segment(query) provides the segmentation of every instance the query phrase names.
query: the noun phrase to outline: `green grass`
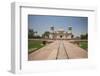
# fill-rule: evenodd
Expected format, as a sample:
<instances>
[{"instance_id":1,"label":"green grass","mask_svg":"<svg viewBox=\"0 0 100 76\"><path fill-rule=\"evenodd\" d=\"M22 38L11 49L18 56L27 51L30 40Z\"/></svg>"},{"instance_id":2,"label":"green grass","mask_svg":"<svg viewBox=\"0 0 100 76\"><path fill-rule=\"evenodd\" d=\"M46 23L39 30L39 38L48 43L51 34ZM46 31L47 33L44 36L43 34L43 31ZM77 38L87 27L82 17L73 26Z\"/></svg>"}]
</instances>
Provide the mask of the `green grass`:
<instances>
[{"instance_id":1,"label":"green grass","mask_svg":"<svg viewBox=\"0 0 100 76\"><path fill-rule=\"evenodd\" d=\"M43 47L45 45L42 45L42 41L40 40L28 40L28 50L31 49L39 49ZM32 52L36 50L31 50L33 51L29 51L27 52Z\"/></svg>"},{"instance_id":2,"label":"green grass","mask_svg":"<svg viewBox=\"0 0 100 76\"><path fill-rule=\"evenodd\" d=\"M84 49L87 49L88 47L88 42L80 42L80 47Z\"/></svg>"}]
</instances>

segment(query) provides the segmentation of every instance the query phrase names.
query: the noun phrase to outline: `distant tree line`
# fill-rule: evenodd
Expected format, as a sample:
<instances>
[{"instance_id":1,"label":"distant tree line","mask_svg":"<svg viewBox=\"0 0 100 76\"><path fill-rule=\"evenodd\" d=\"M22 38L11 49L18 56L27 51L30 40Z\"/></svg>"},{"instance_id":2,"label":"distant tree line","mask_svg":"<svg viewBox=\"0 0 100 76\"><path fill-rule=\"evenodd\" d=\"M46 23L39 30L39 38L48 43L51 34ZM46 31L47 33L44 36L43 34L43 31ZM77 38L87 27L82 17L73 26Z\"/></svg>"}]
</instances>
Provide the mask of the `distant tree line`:
<instances>
[{"instance_id":1,"label":"distant tree line","mask_svg":"<svg viewBox=\"0 0 100 76\"><path fill-rule=\"evenodd\" d=\"M49 31L45 31L42 35L42 36L36 34L39 32L32 30L34 29L28 29L28 38L49 38L50 32Z\"/></svg>"},{"instance_id":2,"label":"distant tree line","mask_svg":"<svg viewBox=\"0 0 100 76\"><path fill-rule=\"evenodd\" d=\"M39 32L32 30L34 29L29 29L28 32L28 38L49 38L50 32L49 31L45 31L42 35L42 36L36 34ZM74 37L73 33L71 37L73 39L88 39L88 34L86 33L87 34L82 34L78 37Z\"/></svg>"},{"instance_id":3,"label":"distant tree line","mask_svg":"<svg viewBox=\"0 0 100 76\"><path fill-rule=\"evenodd\" d=\"M37 35L35 35L39 32L32 30L34 29L28 29L28 38L41 38L41 36Z\"/></svg>"},{"instance_id":4,"label":"distant tree line","mask_svg":"<svg viewBox=\"0 0 100 76\"><path fill-rule=\"evenodd\" d=\"M82 39L88 39L88 34L87 33L85 34L81 34L80 37Z\"/></svg>"},{"instance_id":5,"label":"distant tree line","mask_svg":"<svg viewBox=\"0 0 100 76\"><path fill-rule=\"evenodd\" d=\"M33 38L34 37L34 33L33 29L28 29L28 38Z\"/></svg>"},{"instance_id":6,"label":"distant tree line","mask_svg":"<svg viewBox=\"0 0 100 76\"><path fill-rule=\"evenodd\" d=\"M48 31L44 32L44 34L42 34L42 38L49 38L50 33L51 32Z\"/></svg>"},{"instance_id":7,"label":"distant tree line","mask_svg":"<svg viewBox=\"0 0 100 76\"><path fill-rule=\"evenodd\" d=\"M73 39L86 39L87 41L88 37L88 34L87 33L86 34L82 34L79 36L77 36Z\"/></svg>"}]
</instances>

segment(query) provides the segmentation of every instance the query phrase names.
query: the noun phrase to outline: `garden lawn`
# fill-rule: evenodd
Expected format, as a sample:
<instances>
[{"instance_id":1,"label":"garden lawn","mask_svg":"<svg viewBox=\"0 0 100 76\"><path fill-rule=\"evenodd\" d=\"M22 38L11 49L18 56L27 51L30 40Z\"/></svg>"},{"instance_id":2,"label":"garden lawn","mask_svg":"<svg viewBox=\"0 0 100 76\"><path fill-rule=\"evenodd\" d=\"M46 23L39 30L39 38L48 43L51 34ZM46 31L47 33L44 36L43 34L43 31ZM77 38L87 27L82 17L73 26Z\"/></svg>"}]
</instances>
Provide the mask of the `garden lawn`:
<instances>
[{"instance_id":1,"label":"garden lawn","mask_svg":"<svg viewBox=\"0 0 100 76\"><path fill-rule=\"evenodd\" d=\"M42 45L42 41L40 40L28 40L28 50L29 50L31 51L27 51L29 52L32 52L36 50L30 50L30 49L39 49L43 47L45 45Z\"/></svg>"},{"instance_id":2,"label":"garden lawn","mask_svg":"<svg viewBox=\"0 0 100 76\"><path fill-rule=\"evenodd\" d=\"M80 42L80 47L84 49L87 49L88 47L88 42Z\"/></svg>"}]
</instances>

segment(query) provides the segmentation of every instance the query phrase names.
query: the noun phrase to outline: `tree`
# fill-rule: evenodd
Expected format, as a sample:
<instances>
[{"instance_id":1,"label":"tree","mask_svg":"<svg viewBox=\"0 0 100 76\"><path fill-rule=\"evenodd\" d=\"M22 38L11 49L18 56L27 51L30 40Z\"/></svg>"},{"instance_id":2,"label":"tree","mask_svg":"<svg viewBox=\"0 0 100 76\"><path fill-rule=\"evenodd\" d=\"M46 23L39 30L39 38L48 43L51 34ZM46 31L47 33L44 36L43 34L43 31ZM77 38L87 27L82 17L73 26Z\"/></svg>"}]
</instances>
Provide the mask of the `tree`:
<instances>
[{"instance_id":1,"label":"tree","mask_svg":"<svg viewBox=\"0 0 100 76\"><path fill-rule=\"evenodd\" d=\"M28 38L33 38L34 37L34 33L33 29L29 29L28 32Z\"/></svg>"},{"instance_id":2,"label":"tree","mask_svg":"<svg viewBox=\"0 0 100 76\"><path fill-rule=\"evenodd\" d=\"M28 38L40 38L40 36L36 34L39 32L32 30L34 29L29 29L28 32Z\"/></svg>"},{"instance_id":3,"label":"tree","mask_svg":"<svg viewBox=\"0 0 100 76\"><path fill-rule=\"evenodd\" d=\"M88 39L88 34L87 33L85 34L81 34L80 38L83 39Z\"/></svg>"},{"instance_id":4,"label":"tree","mask_svg":"<svg viewBox=\"0 0 100 76\"><path fill-rule=\"evenodd\" d=\"M74 38L74 35L72 33L71 38Z\"/></svg>"},{"instance_id":5,"label":"tree","mask_svg":"<svg viewBox=\"0 0 100 76\"><path fill-rule=\"evenodd\" d=\"M41 35L45 38L45 37L49 38L50 33L51 32L47 31L43 33L45 34Z\"/></svg>"},{"instance_id":6,"label":"tree","mask_svg":"<svg viewBox=\"0 0 100 76\"><path fill-rule=\"evenodd\" d=\"M88 39L88 34L86 32L86 39Z\"/></svg>"}]
</instances>

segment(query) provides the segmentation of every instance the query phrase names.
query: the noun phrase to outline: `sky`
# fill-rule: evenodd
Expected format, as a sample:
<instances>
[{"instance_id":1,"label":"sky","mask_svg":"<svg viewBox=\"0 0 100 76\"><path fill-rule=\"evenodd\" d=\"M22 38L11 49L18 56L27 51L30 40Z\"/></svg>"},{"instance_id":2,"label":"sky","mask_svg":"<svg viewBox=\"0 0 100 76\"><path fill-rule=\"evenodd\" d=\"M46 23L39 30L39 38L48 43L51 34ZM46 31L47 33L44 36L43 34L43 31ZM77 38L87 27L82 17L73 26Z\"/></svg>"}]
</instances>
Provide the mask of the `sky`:
<instances>
[{"instance_id":1,"label":"sky","mask_svg":"<svg viewBox=\"0 0 100 76\"><path fill-rule=\"evenodd\" d=\"M72 32L74 36L80 36L82 34L87 33L88 29L88 17L83 17L69 16L57 16L43 15L28 15L28 28L33 29L33 30L39 32L37 34L41 36L45 31L50 31L50 27L53 26L55 27L55 30L61 29L65 29L63 30L67 32L68 31L68 27L71 26L72 28Z\"/></svg>"}]
</instances>

